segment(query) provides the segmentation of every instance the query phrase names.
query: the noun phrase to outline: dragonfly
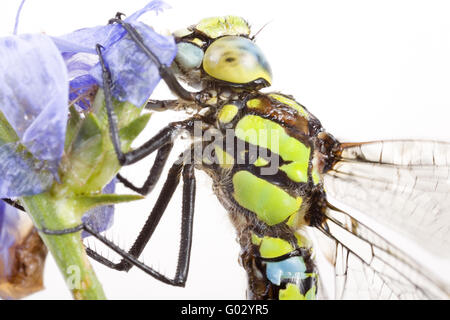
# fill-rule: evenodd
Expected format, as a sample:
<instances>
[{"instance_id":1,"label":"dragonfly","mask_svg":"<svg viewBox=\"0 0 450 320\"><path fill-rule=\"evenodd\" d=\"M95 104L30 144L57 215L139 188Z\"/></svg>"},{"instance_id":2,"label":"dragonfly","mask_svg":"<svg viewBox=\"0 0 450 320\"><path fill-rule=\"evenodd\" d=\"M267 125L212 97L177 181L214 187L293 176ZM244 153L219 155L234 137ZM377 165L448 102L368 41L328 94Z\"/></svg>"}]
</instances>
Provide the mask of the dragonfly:
<instances>
[{"instance_id":1,"label":"dragonfly","mask_svg":"<svg viewBox=\"0 0 450 320\"><path fill-rule=\"evenodd\" d=\"M123 260L117 263L88 248L88 254L97 261L113 269L126 271L135 266L162 282L183 287L187 279L192 241L196 183L195 170L202 170L212 178L214 192L227 211L236 230L241 248L240 261L248 277L247 297L254 299L311 299L326 297L322 290L325 285L314 256L324 242L333 243L328 247L327 258L336 268L336 298L356 297L421 299L449 298L449 288L446 282L428 270L425 263L379 233L373 225L383 224L428 251L444 258L448 256L450 219L449 208L450 144L446 142L409 140L385 140L362 142L341 142L326 131L318 119L292 96L277 92L261 92L272 83L272 73L268 62L253 40L248 23L240 17L227 16L205 19L189 28L174 33L178 46L178 53L172 69L159 65L162 78L179 100L148 101L146 108L163 112L189 110L195 114L187 119L170 124L141 146L126 154L120 150L120 143L112 114L109 71L103 62L103 78L113 144L120 163L125 166L132 164L156 151L156 160L143 187L138 187L122 175L117 178L127 187L142 194L148 194L158 181L179 133L186 130L194 137L190 146L170 168L153 210L131 249L123 250L87 225L80 226L122 256ZM178 261L175 276L170 277L145 264L138 259L156 228L181 179L183 184L181 236ZM117 17L111 22L121 24L158 66L157 57L140 41L138 32ZM199 92L189 92L180 85L179 79L200 88ZM360 212L364 217L349 211L348 206ZM102 51L98 46L99 57L102 63Z\"/></svg>"}]
</instances>

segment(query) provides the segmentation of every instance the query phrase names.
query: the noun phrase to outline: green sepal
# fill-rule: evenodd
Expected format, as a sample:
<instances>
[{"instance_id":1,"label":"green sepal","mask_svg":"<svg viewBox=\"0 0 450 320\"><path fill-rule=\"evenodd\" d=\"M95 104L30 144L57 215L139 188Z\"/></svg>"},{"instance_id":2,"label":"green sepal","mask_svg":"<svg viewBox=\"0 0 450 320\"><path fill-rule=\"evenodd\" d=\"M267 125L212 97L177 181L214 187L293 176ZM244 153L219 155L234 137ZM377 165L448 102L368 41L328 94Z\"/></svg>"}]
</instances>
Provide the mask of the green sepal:
<instances>
[{"instance_id":1,"label":"green sepal","mask_svg":"<svg viewBox=\"0 0 450 320\"><path fill-rule=\"evenodd\" d=\"M80 128L82 124L82 118L81 118L79 113L74 106L75 105L71 105L69 108L69 119L67 125L65 142L65 146L64 149L67 150L69 146L71 146L72 142Z\"/></svg>"},{"instance_id":2,"label":"green sepal","mask_svg":"<svg viewBox=\"0 0 450 320\"><path fill-rule=\"evenodd\" d=\"M6 143L18 141L19 139L15 131L9 123L2 112L0 112L0 145Z\"/></svg>"},{"instance_id":3,"label":"green sepal","mask_svg":"<svg viewBox=\"0 0 450 320\"><path fill-rule=\"evenodd\" d=\"M66 149L66 155L63 159L60 167L63 184L70 186L73 190L73 191L84 188L86 183L97 170L102 161L103 145L103 140L102 133L99 122L96 116L92 114L88 114L82 123L70 146L68 145ZM54 188L63 191L65 190L59 185L55 184Z\"/></svg>"},{"instance_id":4,"label":"green sepal","mask_svg":"<svg viewBox=\"0 0 450 320\"><path fill-rule=\"evenodd\" d=\"M113 105L114 113L116 116L117 124L119 129L125 127L139 116L143 109L144 108L139 108L128 102L121 102L113 99ZM104 98L104 93L101 88L97 93L96 97L92 106L92 113L96 115L100 124L102 131L109 133L109 129L108 118Z\"/></svg>"},{"instance_id":5,"label":"green sepal","mask_svg":"<svg viewBox=\"0 0 450 320\"><path fill-rule=\"evenodd\" d=\"M119 132L122 144L122 147L124 147L130 143L140 134L147 124L152 114L148 113L140 116L133 121L128 125L120 130Z\"/></svg>"},{"instance_id":6,"label":"green sepal","mask_svg":"<svg viewBox=\"0 0 450 320\"><path fill-rule=\"evenodd\" d=\"M73 143L72 150L76 150L82 147L84 141L88 140L94 136L102 134L101 125L99 121L95 115L91 113L89 113L88 115L87 113L85 120L82 125L78 133L76 138Z\"/></svg>"},{"instance_id":7,"label":"green sepal","mask_svg":"<svg viewBox=\"0 0 450 320\"><path fill-rule=\"evenodd\" d=\"M94 194L92 195L85 195L75 196L73 199L74 204L73 207L78 215L83 215L87 211L99 206L110 205L133 201L140 200L144 199L144 197L140 195L122 194Z\"/></svg>"},{"instance_id":8,"label":"green sepal","mask_svg":"<svg viewBox=\"0 0 450 320\"><path fill-rule=\"evenodd\" d=\"M95 159L95 165L91 164L90 167L92 170L89 178L84 184L76 186L72 184L71 188L75 194L98 192L116 175L120 168L119 162L111 141L108 121L105 104L101 99L97 99L97 97L103 97L103 91L99 90L93 106L93 113L98 121L98 125L100 129L103 143L101 147L101 155ZM146 114L140 115L143 109L135 106L127 102L120 102L113 99L114 112L118 121L119 133L121 141L121 149L124 153L128 151L132 142L145 127L149 120L151 114Z\"/></svg>"}]
</instances>

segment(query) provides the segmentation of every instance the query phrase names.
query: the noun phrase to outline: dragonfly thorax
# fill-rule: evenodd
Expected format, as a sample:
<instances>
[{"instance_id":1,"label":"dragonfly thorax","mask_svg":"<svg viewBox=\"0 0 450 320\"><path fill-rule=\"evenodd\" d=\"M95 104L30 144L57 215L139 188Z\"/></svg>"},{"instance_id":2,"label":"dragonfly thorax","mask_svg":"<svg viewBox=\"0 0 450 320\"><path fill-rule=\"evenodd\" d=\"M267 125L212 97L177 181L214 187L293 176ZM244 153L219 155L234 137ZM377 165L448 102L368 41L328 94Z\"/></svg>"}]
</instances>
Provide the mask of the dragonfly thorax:
<instances>
[{"instance_id":1,"label":"dragonfly thorax","mask_svg":"<svg viewBox=\"0 0 450 320\"><path fill-rule=\"evenodd\" d=\"M311 197L324 196L321 177L324 157L317 148L321 146L318 136L323 130L319 121L302 106L290 97L276 93L264 94L257 91L250 91L230 94L228 99L217 103L213 133L204 134L203 140L202 168L212 176L214 181L219 181L220 197L225 197L228 209L242 212L253 217L259 222L269 226L273 226L283 223L293 228L300 225L309 224Z\"/></svg>"}]
</instances>

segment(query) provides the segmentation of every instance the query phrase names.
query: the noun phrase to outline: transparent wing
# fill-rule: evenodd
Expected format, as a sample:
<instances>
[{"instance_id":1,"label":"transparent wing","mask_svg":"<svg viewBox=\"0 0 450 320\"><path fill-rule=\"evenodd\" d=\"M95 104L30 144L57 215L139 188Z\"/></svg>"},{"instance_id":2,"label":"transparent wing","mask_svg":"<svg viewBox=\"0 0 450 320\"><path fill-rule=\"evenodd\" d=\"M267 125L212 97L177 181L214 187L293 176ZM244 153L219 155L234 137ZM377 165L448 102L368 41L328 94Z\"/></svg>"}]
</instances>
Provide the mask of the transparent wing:
<instances>
[{"instance_id":1,"label":"transparent wing","mask_svg":"<svg viewBox=\"0 0 450 320\"><path fill-rule=\"evenodd\" d=\"M378 141L362 143L348 143L342 145L344 149L341 157L332 169L324 176L324 184L327 194L333 198L355 209L394 231L417 243L428 251L442 257L450 257L450 143L429 141L396 140L398 141Z\"/></svg>"},{"instance_id":2,"label":"transparent wing","mask_svg":"<svg viewBox=\"0 0 450 320\"><path fill-rule=\"evenodd\" d=\"M346 213L338 209L334 210L330 208L326 211L328 219L325 227L320 230L334 241L335 248L332 258L336 273L336 282L335 286L336 298L341 299L449 299L450 290L447 283L433 275L426 267L419 264L409 256L369 228Z\"/></svg>"}]
</instances>

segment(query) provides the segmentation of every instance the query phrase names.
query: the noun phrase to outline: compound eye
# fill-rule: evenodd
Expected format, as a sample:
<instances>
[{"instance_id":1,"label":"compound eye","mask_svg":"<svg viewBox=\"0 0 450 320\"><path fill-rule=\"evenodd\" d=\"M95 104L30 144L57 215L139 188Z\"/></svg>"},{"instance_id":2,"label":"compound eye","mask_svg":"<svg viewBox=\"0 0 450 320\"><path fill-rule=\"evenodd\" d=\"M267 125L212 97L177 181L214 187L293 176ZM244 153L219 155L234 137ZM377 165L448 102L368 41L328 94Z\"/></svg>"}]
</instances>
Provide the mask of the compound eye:
<instances>
[{"instance_id":1,"label":"compound eye","mask_svg":"<svg viewBox=\"0 0 450 320\"><path fill-rule=\"evenodd\" d=\"M225 36L214 41L206 50L203 60L203 68L205 72L213 78L235 84L246 84L254 82L264 83L267 86L271 84L272 76L270 67L260 49L250 40L246 38L237 36Z\"/></svg>"}]
</instances>

